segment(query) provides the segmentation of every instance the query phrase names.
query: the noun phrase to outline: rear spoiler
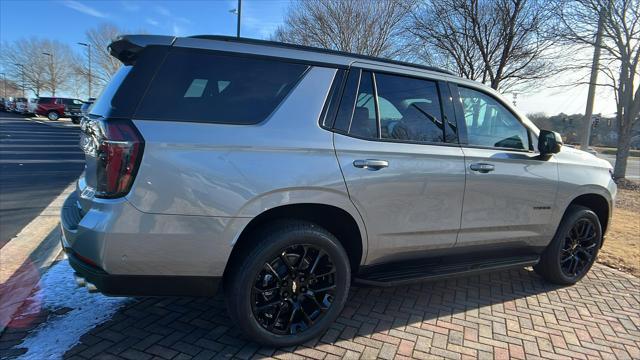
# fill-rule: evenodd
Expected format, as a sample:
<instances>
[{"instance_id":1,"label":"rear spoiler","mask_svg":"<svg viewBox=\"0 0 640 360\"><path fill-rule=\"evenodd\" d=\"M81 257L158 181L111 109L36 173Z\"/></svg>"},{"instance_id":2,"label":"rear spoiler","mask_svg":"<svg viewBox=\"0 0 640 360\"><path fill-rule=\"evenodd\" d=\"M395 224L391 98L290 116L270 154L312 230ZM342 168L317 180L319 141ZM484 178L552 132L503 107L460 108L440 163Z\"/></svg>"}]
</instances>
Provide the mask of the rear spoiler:
<instances>
[{"instance_id":1,"label":"rear spoiler","mask_svg":"<svg viewBox=\"0 0 640 360\"><path fill-rule=\"evenodd\" d=\"M125 65L134 65L137 57L140 52L144 47L153 45L164 46L171 46L177 38L173 36L153 35L121 35L108 46L110 54L121 61Z\"/></svg>"}]
</instances>

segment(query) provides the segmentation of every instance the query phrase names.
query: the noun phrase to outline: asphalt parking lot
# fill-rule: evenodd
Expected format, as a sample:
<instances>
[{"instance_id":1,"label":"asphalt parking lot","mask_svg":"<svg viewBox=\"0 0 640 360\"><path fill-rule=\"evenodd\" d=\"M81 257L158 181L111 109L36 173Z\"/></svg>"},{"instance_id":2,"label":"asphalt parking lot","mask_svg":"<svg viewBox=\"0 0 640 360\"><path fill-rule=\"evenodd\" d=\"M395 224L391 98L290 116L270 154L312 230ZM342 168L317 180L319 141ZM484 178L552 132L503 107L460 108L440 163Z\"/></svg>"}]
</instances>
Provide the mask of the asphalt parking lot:
<instances>
[{"instance_id":1,"label":"asphalt parking lot","mask_svg":"<svg viewBox=\"0 0 640 360\"><path fill-rule=\"evenodd\" d=\"M60 121L53 126L28 120L22 116L0 111L0 190L0 217L2 221L0 228L0 249L38 214L71 182L78 177L84 167L84 155L78 145L79 139L79 130L77 126L70 126L70 121Z\"/></svg>"}]
</instances>

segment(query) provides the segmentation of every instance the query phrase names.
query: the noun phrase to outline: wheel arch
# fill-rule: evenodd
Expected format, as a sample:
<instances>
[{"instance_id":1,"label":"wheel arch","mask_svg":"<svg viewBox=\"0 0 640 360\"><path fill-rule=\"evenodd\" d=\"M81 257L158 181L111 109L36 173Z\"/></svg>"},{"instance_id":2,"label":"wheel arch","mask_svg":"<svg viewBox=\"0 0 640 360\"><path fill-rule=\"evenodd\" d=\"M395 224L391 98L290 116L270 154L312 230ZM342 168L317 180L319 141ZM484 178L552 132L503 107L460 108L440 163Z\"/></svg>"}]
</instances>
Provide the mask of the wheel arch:
<instances>
[{"instance_id":1,"label":"wheel arch","mask_svg":"<svg viewBox=\"0 0 640 360\"><path fill-rule=\"evenodd\" d=\"M362 224L349 212L337 206L317 203L298 203L278 206L268 209L252 219L242 230L234 244L224 274L231 268L234 261L242 254L247 252L255 241L251 236L254 232L272 222L282 219L302 220L312 222L321 226L333 234L341 243L348 255L352 270L354 274L364 260L366 253L366 234Z\"/></svg>"},{"instance_id":2,"label":"wheel arch","mask_svg":"<svg viewBox=\"0 0 640 360\"><path fill-rule=\"evenodd\" d=\"M603 195L596 193L585 193L575 197L566 207L563 216L571 205L580 205L591 209L598 217L602 227L602 233L605 234L610 222L611 210L610 201Z\"/></svg>"}]
</instances>

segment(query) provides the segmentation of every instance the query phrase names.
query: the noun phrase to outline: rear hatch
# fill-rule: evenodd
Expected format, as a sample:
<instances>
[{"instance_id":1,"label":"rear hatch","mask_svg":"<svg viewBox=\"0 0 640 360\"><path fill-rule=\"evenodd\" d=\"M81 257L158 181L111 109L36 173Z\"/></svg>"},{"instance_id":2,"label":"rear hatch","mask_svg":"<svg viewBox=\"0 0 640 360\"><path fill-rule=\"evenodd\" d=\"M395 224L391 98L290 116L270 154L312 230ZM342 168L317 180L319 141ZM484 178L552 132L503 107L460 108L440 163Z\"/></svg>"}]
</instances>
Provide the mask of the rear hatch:
<instances>
[{"instance_id":1,"label":"rear hatch","mask_svg":"<svg viewBox=\"0 0 640 360\"><path fill-rule=\"evenodd\" d=\"M80 145L84 152L86 164L84 173L78 181L79 202L83 212L88 211L96 198L109 199L125 197L131 189L144 152L144 139L132 122L135 110L152 77L168 51L168 45L154 45L140 46L125 39L119 39L111 45L111 54L122 60L123 64L103 91L81 123L81 136Z\"/></svg>"}]
</instances>

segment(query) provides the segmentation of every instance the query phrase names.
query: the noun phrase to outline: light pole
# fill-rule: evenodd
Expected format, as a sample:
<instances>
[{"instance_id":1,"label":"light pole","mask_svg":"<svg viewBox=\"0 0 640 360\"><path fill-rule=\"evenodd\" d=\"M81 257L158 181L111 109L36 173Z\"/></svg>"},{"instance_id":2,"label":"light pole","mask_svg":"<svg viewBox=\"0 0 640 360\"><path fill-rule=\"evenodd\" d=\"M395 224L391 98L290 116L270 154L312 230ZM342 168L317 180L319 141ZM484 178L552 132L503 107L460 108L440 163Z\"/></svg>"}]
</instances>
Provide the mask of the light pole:
<instances>
[{"instance_id":1,"label":"light pole","mask_svg":"<svg viewBox=\"0 0 640 360\"><path fill-rule=\"evenodd\" d=\"M24 66L23 64L15 63L14 65L18 66L21 70L22 86L22 96L24 99L25 95L25 75Z\"/></svg>"},{"instance_id":2,"label":"light pole","mask_svg":"<svg viewBox=\"0 0 640 360\"><path fill-rule=\"evenodd\" d=\"M86 43L78 42L79 45L87 47L88 53L88 98L91 98L92 92L92 73L91 52L91 45Z\"/></svg>"},{"instance_id":3,"label":"light pole","mask_svg":"<svg viewBox=\"0 0 640 360\"><path fill-rule=\"evenodd\" d=\"M580 150L589 151L589 145L591 134L593 107L594 107L595 95L598 73L603 34L606 18L613 2L609 1L608 5L603 5L599 13L598 25L597 30L590 79L587 97L587 102L585 112L585 120L583 124Z\"/></svg>"},{"instance_id":4,"label":"light pole","mask_svg":"<svg viewBox=\"0 0 640 360\"><path fill-rule=\"evenodd\" d=\"M43 52L42 54L48 56L49 56L50 62L50 78L51 84L50 82L52 96L56 97L55 96L55 92L54 77L53 55L52 54L47 52Z\"/></svg>"},{"instance_id":5,"label":"light pole","mask_svg":"<svg viewBox=\"0 0 640 360\"><path fill-rule=\"evenodd\" d=\"M0 73L3 77L3 85L4 89L3 94L3 99L5 99L7 98L6 81L6 75L3 71L3 73Z\"/></svg>"},{"instance_id":6,"label":"light pole","mask_svg":"<svg viewBox=\"0 0 640 360\"><path fill-rule=\"evenodd\" d=\"M230 12L237 15L237 37L240 38L241 18L241 1L243 0L238 0L238 4L237 9L234 9L230 10Z\"/></svg>"}]
</instances>

